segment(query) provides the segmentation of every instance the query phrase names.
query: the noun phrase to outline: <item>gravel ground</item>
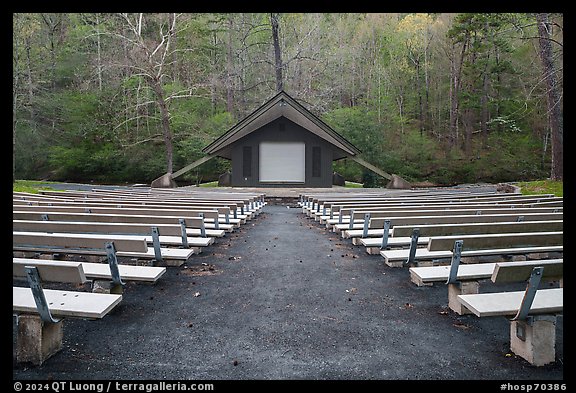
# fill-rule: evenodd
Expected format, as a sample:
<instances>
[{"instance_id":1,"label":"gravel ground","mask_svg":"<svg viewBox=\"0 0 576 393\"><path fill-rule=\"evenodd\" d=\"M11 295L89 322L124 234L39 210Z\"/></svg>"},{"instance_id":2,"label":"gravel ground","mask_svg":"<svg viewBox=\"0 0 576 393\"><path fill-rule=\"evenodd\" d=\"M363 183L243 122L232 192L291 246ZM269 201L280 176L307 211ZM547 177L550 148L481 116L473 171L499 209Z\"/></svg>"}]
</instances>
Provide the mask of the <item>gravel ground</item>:
<instances>
[{"instance_id":1,"label":"gravel ground","mask_svg":"<svg viewBox=\"0 0 576 393\"><path fill-rule=\"evenodd\" d=\"M180 267L169 267L165 276L156 285L128 283L122 303L102 320L92 321L65 319L63 349L39 367L16 363L13 355L13 380L66 380L330 380L443 381L472 380L496 382L563 380L563 318L559 316L557 326L557 362L543 367L534 367L509 352L509 321L502 317L480 319L472 315L458 316L447 308L446 286L417 287L410 282L407 269L386 267L379 256L372 255L331 233L290 205L267 205L262 214L237 231L217 240L215 244ZM486 282L480 290L494 290ZM15 321L13 317L13 349L15 344Z\"/></svg>"}]
</instances>

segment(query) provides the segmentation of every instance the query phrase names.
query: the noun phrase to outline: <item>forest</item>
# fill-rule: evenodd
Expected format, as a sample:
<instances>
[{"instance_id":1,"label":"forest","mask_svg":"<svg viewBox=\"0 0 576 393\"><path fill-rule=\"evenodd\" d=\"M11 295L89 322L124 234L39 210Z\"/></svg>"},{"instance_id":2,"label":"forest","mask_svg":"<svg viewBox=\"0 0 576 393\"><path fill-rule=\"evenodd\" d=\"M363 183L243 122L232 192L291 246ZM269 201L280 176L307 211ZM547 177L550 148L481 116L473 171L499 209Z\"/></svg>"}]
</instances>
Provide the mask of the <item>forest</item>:
<instances>
[{"instance_id":1,"label":"forest","mask_svg":"<svg viewBox=\"0 0 576 393\"><path fill-rule=\"evenodd\" d=\"M563 180L563 14L557 13L172 13L14 13L13 18L13 179L109 183L148 183L166 173L172 173L204 156L202 149L282 89L361 150L363 160L416 184L446 185L481 182L500 182L543 179ZM229 162L217 157L177 178L179 185L212 181L229 169ZM388 182L352 161L334 161L334 170L350 181L376 187Z\"/></svg>"}]
</instances>

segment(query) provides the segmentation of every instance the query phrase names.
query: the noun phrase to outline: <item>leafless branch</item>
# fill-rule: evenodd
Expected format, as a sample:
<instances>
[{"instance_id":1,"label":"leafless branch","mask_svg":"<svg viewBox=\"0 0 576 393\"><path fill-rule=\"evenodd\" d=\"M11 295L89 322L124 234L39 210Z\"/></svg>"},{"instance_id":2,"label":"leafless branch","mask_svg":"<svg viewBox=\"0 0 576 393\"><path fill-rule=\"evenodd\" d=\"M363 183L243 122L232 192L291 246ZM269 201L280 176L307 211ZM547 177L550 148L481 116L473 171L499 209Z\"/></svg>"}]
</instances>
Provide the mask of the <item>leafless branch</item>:
<instances>
[{"instance_id":1,"label":"leafless branch","mask_svg":"<svg viewBox=\"0 0 576 393\"><path fill-rule=\"evenodd\" d=\"M156 141L161 140L162 136L163 135L159 133L151 136L148 138L132 143L121 143L122 147L124 148L136 146L144 143L152 141Z\"/></svg>"},{"instance_id":2,"label":"leafless branch","mask_svg":"<svg viewBox=\"0 0 576 393\"><path fill-rule=\"evenodd\" d=\"M146 115L139 115L125 120L116 125L113 129L114 130L118 129L118 128L127 123L141 118L150 118L156 120L160 120L160 118L154 116Z\"/></svg>"}]
</instances>

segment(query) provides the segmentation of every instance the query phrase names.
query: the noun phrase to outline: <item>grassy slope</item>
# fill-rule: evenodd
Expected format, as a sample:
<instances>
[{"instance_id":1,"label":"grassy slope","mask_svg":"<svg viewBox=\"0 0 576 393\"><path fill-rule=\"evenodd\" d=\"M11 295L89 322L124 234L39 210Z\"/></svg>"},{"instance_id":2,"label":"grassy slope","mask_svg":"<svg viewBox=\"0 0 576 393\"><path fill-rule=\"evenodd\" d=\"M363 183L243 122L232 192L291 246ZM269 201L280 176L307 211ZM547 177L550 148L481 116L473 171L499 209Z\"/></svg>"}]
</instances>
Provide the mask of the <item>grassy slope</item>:
<instances>
[{"instance_id":1,"label":"grassy slope","mask_svg":"<svg viewBox=\"0 0 576 393\"><path fill-rule=\"evenodd\" d=\"M558 197L563 197L563 181L539 180L541 181L519 182L515 184L521 188L522 194L553 194Z\"/></svg>"},{"instance_id":2,"label":"grassy slope","mask_svg":"<svg viewBox=\"0 0 576 393\"><path fill-rule=\"evenodd\" d=\"M553 194L556 196L563 197L563 181L539 180L541 181L521 182L515 184L521 188L523 194ZM13 191L18 192L38 193L38 190L55 190L48 186L50 182L46 182L22 180L17 180L13 185ZM217 181L201 184L200 187L217 187ZM346 182L346 187L362 187L360 183Z\"/></svg>"}]
</instances>

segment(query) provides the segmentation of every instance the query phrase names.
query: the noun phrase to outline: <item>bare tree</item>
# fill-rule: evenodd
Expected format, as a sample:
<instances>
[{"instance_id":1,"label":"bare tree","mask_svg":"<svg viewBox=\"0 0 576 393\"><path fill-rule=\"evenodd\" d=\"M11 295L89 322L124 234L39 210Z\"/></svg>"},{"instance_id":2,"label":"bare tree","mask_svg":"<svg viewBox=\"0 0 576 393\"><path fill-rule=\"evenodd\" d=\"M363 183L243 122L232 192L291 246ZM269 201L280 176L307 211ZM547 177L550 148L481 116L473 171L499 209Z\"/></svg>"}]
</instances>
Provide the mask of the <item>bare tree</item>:
<instances>
[{"instance_id":1,"label":"bare tree","mask_svg":"<svg viewBox=\"0 0 576 393\"><path fill-rule=\"evenodd\" d=\"M283 66L281 49L279 39L279 14L271 13L270 18L272 29L272 34L274 50L275 64L276 88L277 92L283 90L283 83L282 70Z\"/></svg>"},{"instance_id":2,"label":"bare tree","mask_svg":"<svg viewBox=\"0 0 576 393\"><path fill-rule=\"evenodd\" d=\"M551 180L563 180L563 118L561 104L561 95L559 89L553 57L551 34L552 25L549 20L549 15L546 13L537 13L536 17L539 35L539 53L543 70L543 77L545 81L547 89L547 99L549 126L551 133L552 157Z\"/></svg>"},{"instance_id":3,"label":"bare tree","mask_svg":"<svg viewBox=\"0 0 576 393\"><path fill-rule=\"evenodd\" d=\"M157 37L144 37L143 30L145 21L142 12L133 16L124 13L119 15L130 34L117 33L113 34L122 39L130 48L127 53L129 62L128 67L134 70L136 74L143 77L154 94L154 98L160 112L161 129L166 151L166 163L167 173L173 173L173 135L170 125L170 116L167 103L171 97L167 97L163 88L163 80L166 76L165 69L173 54L172 45L176 32L177 15L173 14L168 19L168 23L160 22Z\"/></svg>"}]
</instances>

